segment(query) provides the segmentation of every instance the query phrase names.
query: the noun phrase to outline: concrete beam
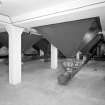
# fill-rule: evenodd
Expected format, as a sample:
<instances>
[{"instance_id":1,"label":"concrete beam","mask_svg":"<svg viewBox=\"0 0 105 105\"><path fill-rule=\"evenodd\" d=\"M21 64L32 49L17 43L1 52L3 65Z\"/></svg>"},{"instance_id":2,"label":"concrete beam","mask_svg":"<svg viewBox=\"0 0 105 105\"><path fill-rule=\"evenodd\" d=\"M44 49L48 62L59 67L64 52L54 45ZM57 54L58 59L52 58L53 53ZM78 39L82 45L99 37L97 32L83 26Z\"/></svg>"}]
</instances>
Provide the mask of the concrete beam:
<instances>
[{"instance_id":1,"label":"concrete beam","mask_svg":"<svg viewBox=\"0 0 105 105\"><path fill-rule=\"evenodd\" d=\"M5 24L11 23L10 18L8 16L1 14L0 15L0 23Z\"/></svg>"},{"instance_id":2,"label":"concrete beam","mask_svg":"<svg viewBox=\"0 0 105 105\"><path fill-rule=\"evenodd\" d=\"M17 25L24 27L35 27L45 25L59 23L63 22L72 21L88 18L100 16L102 13L103 15L103 10L105 7L105 1L101 0L95 1L97 0L92 0L92 2L83 2L83 0L76 2L78 1L73 2L73 5L70 1L70 3L64 3L64 4L49 8L38 11L33 11L33 12L21 15L22 16L13 17L12 20L16 26Z\"/></svg>"}]
</instances>

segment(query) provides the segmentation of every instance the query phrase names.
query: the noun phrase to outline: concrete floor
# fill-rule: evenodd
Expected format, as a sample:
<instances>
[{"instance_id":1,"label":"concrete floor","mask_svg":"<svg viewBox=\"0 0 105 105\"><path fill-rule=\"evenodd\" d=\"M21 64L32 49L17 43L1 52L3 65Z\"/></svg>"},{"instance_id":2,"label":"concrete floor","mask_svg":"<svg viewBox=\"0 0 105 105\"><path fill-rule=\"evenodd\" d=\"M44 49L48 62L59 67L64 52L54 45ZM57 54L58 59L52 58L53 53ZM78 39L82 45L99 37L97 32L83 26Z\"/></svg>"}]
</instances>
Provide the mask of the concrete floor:
<instances>
[{"instance_id":1,"label":"concrete floor","mask_svg":"<svg viewBox=\"0 0 105 105\"><path fill-rule=\"evenodd\" d=\"M62 69L59 63L59 68L56 70L51 70L50 67L50 63L46 63L39 61L31 61L29 62L28 62L23 65L22 76L22 83L16 86L9 85L8 80L8 66L3 64L0 64L0 105L105 105L105 62L90 62L84 67L82 69L73 79L74 80L70 81L68 85L64 86L59 85L57 82L57 77L62 70Z\"/></svg>"}]
</instances>

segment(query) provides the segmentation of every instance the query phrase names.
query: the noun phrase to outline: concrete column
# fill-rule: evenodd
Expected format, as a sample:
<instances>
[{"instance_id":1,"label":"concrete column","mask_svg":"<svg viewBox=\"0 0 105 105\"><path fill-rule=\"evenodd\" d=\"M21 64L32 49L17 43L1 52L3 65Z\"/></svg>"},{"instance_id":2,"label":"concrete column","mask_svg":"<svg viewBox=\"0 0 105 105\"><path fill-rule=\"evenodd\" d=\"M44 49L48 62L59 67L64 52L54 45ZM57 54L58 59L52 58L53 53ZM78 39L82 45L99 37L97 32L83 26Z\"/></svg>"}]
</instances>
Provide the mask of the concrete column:
<instances>
[{"instance_id":1,"label":"concrete column","mask_svg":"<svg viewBox=\"0 0 105 105\"><path fill-rule=\"evenodd\" d=\"M40 55L41 57L44 56L44 51L40 49Z\"/></svg>"},{"instance_id":2,"label":"concrete column","mask_svg":"<svg viewBox=\"0 0 105 105\"><path fill-rule=\"evenodd\" d=\"M7 25L6 28L9 35L9 83L15 85L21 83L21 35L23 31L23 28L16 27L12 25Z\"/></svg>"},{"instance_id":3,"label":"concrete column","mask_svg":"<svg viewBox=\"0 0 105 105\"><path fill-rule=\"evenodd\" d=\"M53 45L51 43L51 69L56 69L58 66L58 52L57 48Z\"/></svg>"},{"instance_id":4,"label":"concrete column","mask_svg":"<svg viewBox=\"0 0 105 105\"><path fill-rule=\"evenodd\" d=\"M76 60L80 60L80 58L81 52L79 50L76 55Z\"/></svg>"},{"instance_id":5,"label":"concrete column","mask_svg":"<svg viewBox=\"0 0 105 105\"><path fill-rule=\"evenodd\" d=\"M41 57L40 61L44 62L44 51L40 49L40 57Z\"/></svg>"},{"instance_id":6,"label":"concrete column","mask_svg":"<svg viewBox=\"0 0 105 105\"><path fill-rule=\"evenodd\" d=\"M103 34L105 31L105 15L103 14L101 14L100 16L100 20L102 29Z\"/></svg>"}]
</instances>

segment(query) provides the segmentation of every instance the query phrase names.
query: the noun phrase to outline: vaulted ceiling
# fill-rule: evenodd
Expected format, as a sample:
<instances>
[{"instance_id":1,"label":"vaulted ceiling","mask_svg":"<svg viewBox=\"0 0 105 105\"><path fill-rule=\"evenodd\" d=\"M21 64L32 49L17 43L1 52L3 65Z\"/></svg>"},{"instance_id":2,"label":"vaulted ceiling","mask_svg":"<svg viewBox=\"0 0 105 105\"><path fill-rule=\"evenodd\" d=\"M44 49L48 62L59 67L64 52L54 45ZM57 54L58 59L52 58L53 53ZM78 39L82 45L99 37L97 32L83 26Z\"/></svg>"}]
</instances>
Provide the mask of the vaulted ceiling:
<instances>
[{"instance_id":1,"label":"vaulted ceiling","mask_svg":"<svg viewBox=\"0 0 105 105\"><path fill-rule=\"evenodd\" d=\"M95 17L99 16L101 21L101 24L104 31L105 29L105 12L104 14L105 8L105 0L0 0L1 1L0 6L0 30L3 30L5 25L7 24L11 24L11 23L17 26L31 28L29 27L34 27L51 24L65 22L69 21L73 21L88 18Z\"/></svg>"}]
</instances>

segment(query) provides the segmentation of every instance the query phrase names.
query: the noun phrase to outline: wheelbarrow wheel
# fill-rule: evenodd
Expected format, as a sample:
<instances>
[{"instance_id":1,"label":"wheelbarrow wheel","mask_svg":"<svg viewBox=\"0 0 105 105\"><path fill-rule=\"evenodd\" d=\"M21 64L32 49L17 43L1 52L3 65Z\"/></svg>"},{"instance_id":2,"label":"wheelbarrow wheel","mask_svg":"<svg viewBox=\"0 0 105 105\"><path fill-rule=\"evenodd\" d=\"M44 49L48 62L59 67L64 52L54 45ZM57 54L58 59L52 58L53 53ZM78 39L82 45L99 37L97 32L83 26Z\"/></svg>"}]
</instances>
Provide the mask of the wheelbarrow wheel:
<instances>
[{"instance_id":1,"label":"wheelbarrow wheel","mask_svg":"<svg viewBox=\"0 0 105 105\"><path fill-rule=\"evenodd\" d=\"M58 83L62 85L66 85L71 78L71 77L70 73L66 72L64 73L59 75L58 78Z\"/></svg>"}]
</instances>

